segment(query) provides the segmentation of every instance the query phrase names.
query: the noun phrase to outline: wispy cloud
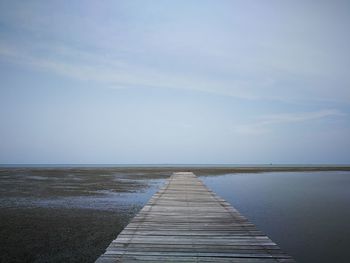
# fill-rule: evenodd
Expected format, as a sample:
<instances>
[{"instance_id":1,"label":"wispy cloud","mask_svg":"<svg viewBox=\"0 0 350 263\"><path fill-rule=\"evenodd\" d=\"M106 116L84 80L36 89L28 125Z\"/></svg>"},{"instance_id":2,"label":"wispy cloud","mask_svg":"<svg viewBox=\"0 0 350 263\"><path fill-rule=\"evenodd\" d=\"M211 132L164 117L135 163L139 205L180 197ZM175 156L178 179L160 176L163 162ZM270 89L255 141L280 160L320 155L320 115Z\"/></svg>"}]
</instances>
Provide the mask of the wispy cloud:
<instances>
[{"instance_id":1,"label":"wispy cloud","mask_svg":"<svg viewBox=\"0 0 350 263\"><path fill-rule=\"evenodd\" d=\"M349 66L349 57L346 46L350 39L340 32L333 39L345 44L335 49L323 39L327 32L333 33L332 27L338 28L337 23L331 24L323 22L323 17L314 17L315 25L309 29L310 15L314 16L317 12L310 12L301 16L296 20L289 3L279 6L281 12L276 12L273 5L239 1L216 4L203 3L200 7L194 2L148 3L131 4L127 1L101 3L89 2L83 7L60 2L54 3L12 3L12 8L0 8L0 21L4 27L0 34L0 59L27 66L35 70L49 71L61 75L80 80L97 82L99 87L131 88L136 87L140 88L181 89L251 100L271 100L287 102L304 101L350 101L349 88L350 80L346 70ZM276 22L275 13L283 13L284 23ZM299 32L301 23L305 32Z\"/></svg>"},{"instance_id":2,"label":"wispy cloud","mask_svg":"<svg viewBox=\"0 0 350 263\"><path fill-rule=\"evenodd\" d=\"M309 121L313 121L325 118L340 116L344 116L345 114L336 109L327 109L323 110L311 112L291 113L285 113L268 115L262 116L255 122L236 126L235 131L241 134L249 134L254 135L266 133L272 131L272 126L277 125L283 125L296 123Z\"/></svg>"},{"instance_id":3,"label":"wispy cloud","mask_svg":"<svg viewBox=\"0 0 350 263\"><path fill-rule=\"evenodd\" d=\"M233 80L228 83L218 80L200 76L168 72L159 68L147 67L116 58L112 56L108 57L102 54L86 52L86 51L72 49L71 47L59 45L49 47L52 55L47 57L35 55L28 50L0 43L0 58L5 59L10 62L29 67L35 70L48 71L61 75L84 81L94 81L108 88L142 88L153 87L151 88L189 90L246 99L260 99L248 90L249 83L242 80Z\"/></svg>"}]
</instances>

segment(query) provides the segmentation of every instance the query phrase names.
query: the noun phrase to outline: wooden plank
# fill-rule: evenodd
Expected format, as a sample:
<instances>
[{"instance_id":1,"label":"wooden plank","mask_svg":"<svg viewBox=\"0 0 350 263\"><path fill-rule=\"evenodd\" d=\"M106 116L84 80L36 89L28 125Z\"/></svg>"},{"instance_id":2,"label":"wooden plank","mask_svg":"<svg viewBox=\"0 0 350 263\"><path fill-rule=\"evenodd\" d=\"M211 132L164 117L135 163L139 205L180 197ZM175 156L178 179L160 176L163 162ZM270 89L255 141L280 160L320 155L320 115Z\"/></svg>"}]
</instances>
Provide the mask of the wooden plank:
<instances>
[{"instance_id":1,"label":"wooden plank","mask_svg":"<svg viewBox=\"0 0 350 263\"><path fill-rule=\"evenodd\" d=\"M133 219L130 223L107 248L105 253L95 261L99 263L124 262L227 262L246 263L295 262L292 258L281 251L279 247L260 231L234 208L227 202L211 191L191 172L173 173L164 185L149 201Z\"/></svg>"}]
</instances>

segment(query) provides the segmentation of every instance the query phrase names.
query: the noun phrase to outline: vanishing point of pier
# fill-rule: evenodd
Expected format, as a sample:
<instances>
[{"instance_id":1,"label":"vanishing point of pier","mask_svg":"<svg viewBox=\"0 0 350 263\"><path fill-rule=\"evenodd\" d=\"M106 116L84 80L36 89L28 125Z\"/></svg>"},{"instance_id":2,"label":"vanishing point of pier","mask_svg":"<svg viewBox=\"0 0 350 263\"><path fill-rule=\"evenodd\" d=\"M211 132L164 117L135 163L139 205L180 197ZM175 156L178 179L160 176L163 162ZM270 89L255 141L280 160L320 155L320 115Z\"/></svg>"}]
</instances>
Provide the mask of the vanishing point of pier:
<instances>
[{"instance_id":1,"label":"vanishing point of pier","mask_svg":"<svg viewBox=\"0 0 350 263\"><path fill-rule=\"evenodd\" d=\"M295 262L291 257L283 253L280 248L228 203L211 191L191 172L173 173L166 183L149 201L127 226L109 246L106 251L96 262L101 263L124 262L226 262L246 263Z\"/></svg>"}]
</instances>

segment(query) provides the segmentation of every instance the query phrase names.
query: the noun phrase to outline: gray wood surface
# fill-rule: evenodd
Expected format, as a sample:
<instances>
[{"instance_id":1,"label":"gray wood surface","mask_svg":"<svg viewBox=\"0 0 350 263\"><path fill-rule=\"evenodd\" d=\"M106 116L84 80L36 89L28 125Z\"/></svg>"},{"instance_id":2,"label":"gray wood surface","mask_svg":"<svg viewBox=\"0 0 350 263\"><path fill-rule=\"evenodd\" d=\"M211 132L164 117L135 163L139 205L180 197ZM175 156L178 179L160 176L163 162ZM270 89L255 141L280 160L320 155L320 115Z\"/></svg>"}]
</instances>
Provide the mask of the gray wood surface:
<instances>
[{"instance_id":1,"label":"gray wood surface","mask_svg":"<svg viewBox=\"0 0 350 263\"><path fill-rule=\"evenodd\" d=\"M97 259L96 263L127 262L231 262L243 263L254 262L264 263L277 262L295 262L292 258L282 252L280 248L228 203L211 191L192 172L180 172L172 175L165 184L149 201L130 223L109 246L104 254Z\"/></svg>"}]
</instances>

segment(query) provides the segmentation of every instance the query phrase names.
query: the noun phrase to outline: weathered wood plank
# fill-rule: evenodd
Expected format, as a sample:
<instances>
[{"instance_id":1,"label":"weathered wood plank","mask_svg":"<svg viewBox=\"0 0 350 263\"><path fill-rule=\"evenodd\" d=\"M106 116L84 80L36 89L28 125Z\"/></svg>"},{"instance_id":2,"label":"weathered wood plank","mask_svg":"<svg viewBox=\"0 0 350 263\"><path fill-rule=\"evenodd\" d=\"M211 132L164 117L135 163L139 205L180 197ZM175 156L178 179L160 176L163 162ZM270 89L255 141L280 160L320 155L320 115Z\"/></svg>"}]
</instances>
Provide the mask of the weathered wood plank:
<instances>
[{"instance_id":1,"label":"weathered wood plank","mask_svg":"<svg viewBox=\"0 0 350 263\"><path fill-rule=\"evenodd\" d=\"M149 201L110 245L105 252L96 262L100 263L123 262L234 262L238 263L255 262L263 263L276 262L295 262L292 258L282 252L280 248L228 203L211 191L191 172L183 173L173 173L166 183Z\"/></svg>"}]
</instances>

